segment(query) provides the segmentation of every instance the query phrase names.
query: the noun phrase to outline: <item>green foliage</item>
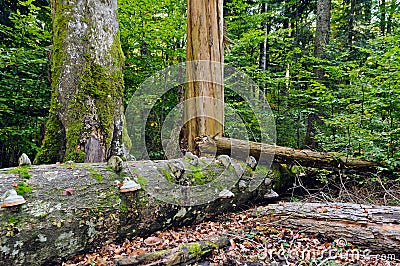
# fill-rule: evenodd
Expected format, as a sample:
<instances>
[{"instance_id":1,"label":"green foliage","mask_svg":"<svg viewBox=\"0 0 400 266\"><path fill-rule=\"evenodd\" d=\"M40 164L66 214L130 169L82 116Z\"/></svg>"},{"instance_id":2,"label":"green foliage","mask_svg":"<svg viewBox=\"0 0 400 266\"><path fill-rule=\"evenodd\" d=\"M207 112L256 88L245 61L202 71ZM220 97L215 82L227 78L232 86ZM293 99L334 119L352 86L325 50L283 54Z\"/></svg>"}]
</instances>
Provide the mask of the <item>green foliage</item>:
<instances>
[{"instance_id":1,"label":"green foliage","mask_svg":"<svg viewBox=\"0 0 400 266\"><path fill-rule=\"evenodd\" d=\"M235 42L225 54L225 62L245 72L259 85L254 90L254 98L268 102L275 115L278 145L327 151L382 162L386 171L398 169L400 164L400 104L399 100L400 62L399 7L389 1L384 9L375 1L332 1L330 36L329 45L324 48L324 55L319 57L314 56L316 8L315 2L263 0L225 0L225 19L228 29L227 36ZM32 157L40 143L39 124L43 122L48 112L50 91L47 79L47 61L46 54L51 39L49 10L36 1L29 0L7 5L6 12L10 18L0 17L0 34L2 38L0 46L0 145L7 148L1 154L3 166L7 166L9 161L15 163L18 153L23 151ZM119 0L119 14L121 45L126 58L124 74L125 104L144 80L155 72L185 60L186 1ZM152 159L164 158L160 134L167 113L179 103L177 95L183 88L175 88L157 100L146 124L146 143ZM250 139L258 141L262 133L252 112L246 102L226 87L225 102L238 112L250 134ZM59 145L63 140L65 131L52 140L48 150L41 151L38 162L53 161L60 153ZM46 127L59 128L59 123L51 113ZM200 180L200 172L194 171L191 178ZM96 89L95 80L86 80L93 84L89 87ZM228 130L236 125L227 123ZM109 123L104 123L103 128L111 127ZM317 70L323 73L322 77L317 75ZM265 70L261 63L264 57Z\"/></svg>"},{"instance_id":2,"label":"green foliage","mask_svg":"<svg viewBox=\"0 0 400 266\"><path fill-rule=\"evenodd\" d=\"M299 6L297 2L280 3L268 0L268 8L263 10L263 1L248 1L236 0L228 2L226 19L230 37L235 43L231 48L231 53L226 55L226 62L245 71L260 85L259 94L267 100L276 116L277 134L277 141L279 145L328 151L334 151L351 156L358 156L386 164L386 169L393 170L400 165L399 142L399 49L399 16L393 11L399 8L391 4L385 9L377 11L375 2L332 1L330 43L325 48L324 57L318 58L313 55L315 29L311 22L315 21L315 5ZM263 53L259 46L264 41L266 45L266 70L261 69L260 60ZM374 11L380 12L378 18L387 17L385 21L371 20ZM316 75L316 69L323 70L323 78ZM240 101L234 101L233 104L240 105Z\"/></svg>"},{"instance_id":3,"label":"green foliage","mask_svg":"<svg viewBox=\"0 0 400 266\"><path fill-rule=\"evenodd\" d=\"M126 58L124 74L125 90L125 105L127 105L136 89L140 86L143 81L155 73L173 64L179 63L185 61L185 52L186 10L186 1L180 0L176 1L168 0L164 1L144 0L134 1L122 0L118 0L119 9L118 14L120 26L120 32L122 48ZM161 136L161 130L164 120L168 113L176 104L178 100L176 90L173 90L157 100L157 102L150 114L146 126L146 142L150 158L155 159L164 159L164 153L162 149Z\"/></svg>"},{"instance_id":4,"label":"green foliage","mask_svg":"<svg viewBox=\"0 0 400 266\"><path fill-rule=\"evenodd\" d=\"M135 90L144 80L155 72L161 70L170 65L184 61L185 55L185 41L184 37L186 26L186 1L180 0L176 1L170 0L163 1L145 0L132 1L124 0L119 0L118 18L120 23L121 41L123 51L126 57L125 80L126 95L125 102L127 104Z\"/></svg>"},{"instance_id":5,"label":"green foliage","mask_svg":"<svg viewBox=\"0 0 400 266\"><path fill-rule=\"evenodd\" d=\"M20 154L24 151L29 157L33 158L41 142L40 126L45 120L48 113L50 92L48 77L48 63L47 54L51 40L51 33L49 24L50 18L49 7L36 6L32 0L15 2L15 10L7 10L11 13L4 24L0 24L0 66L0 144L2 148L0 154L0 167L15 165Z\"/></svg>"}]
</instances>

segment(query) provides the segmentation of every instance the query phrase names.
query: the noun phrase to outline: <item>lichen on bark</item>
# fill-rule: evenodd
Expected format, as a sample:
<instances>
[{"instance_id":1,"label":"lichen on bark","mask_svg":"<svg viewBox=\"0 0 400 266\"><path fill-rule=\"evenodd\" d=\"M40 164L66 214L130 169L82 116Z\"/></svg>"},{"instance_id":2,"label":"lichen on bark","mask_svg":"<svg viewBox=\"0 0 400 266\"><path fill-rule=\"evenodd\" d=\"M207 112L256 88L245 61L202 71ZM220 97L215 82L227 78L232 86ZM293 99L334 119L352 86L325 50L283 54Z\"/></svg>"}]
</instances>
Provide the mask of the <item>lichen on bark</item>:
<instances>
[{"instance_id":1,"label":"lichen on bark","mask_svg":"<svg viewBox=\"0 0 400 266\"><path fill-rule=\"evenodd\" d=\"M53 95L49 119L47 123L44 142L36 158L35 163L50 163L63 160L72 160L78 162L95 162L104 161L112 155L123 155L123 144L122 137L124 125L123 110L123 76L122 69L124 62L124 56L121 48L117 15L117 0L103 1L79 0L68 1L62 0L60 1L52 1L53 19L52 78Z\"/></svg>"}]
</instances>

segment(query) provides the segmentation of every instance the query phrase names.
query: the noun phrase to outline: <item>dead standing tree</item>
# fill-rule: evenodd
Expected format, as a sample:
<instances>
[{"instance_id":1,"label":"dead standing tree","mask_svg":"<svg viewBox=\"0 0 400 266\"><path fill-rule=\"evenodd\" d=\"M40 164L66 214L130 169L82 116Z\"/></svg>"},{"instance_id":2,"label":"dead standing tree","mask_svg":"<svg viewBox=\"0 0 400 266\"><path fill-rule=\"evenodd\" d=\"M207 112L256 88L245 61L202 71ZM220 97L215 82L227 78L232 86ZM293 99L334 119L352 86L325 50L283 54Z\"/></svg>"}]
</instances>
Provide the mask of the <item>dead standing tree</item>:
<instances>
[{"instance_id":1,"label":"dead standing tree","mask_svg":"<svg viewBox=\"0 0 400 266\"><path fill-rule=\"evenodd\" d=\"M188 0L187 23L187 77L188 83L185 92L184 119L185 123L186 138L188 142L188 149L197 153L196 138L200 136L213 135L223 132L224 118L224 103L223 70L224 47L223 40L223 0Z\"/></svg>"}]
</instances>

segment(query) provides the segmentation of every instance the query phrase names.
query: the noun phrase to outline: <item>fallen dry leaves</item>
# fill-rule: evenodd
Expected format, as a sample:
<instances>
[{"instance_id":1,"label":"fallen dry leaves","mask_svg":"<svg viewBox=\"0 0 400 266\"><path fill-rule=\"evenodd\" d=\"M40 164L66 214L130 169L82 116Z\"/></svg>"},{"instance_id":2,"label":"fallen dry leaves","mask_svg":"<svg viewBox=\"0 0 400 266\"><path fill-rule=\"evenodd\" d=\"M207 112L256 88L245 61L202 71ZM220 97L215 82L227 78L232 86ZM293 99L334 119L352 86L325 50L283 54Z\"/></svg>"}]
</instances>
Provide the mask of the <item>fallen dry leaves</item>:
<instances>
[{"instance_id":1,"label":"fallen dry leaves","mask_svg":"<svg viewBox=\"0 0 400 266\"><path fill-rule=\"evenodd\" d=\"M137 237L133 239L126 239L122 244L112 243L99 248L91 253L76 256L61 264L65 266L86 265L115 265L113 260L131 256L135 256L164 249L171 249L183 244L207 239L211 237L224 235L230 237L230 246L224 249L214 250L211 256L207 257L202 261L191 265L246 265L250 266L263 265L369 265L377 266L384 265L400 265L400 261L387 255L367 256L363 257L363 251L357 249L343 239L323 239L323 236L314 236L280 227L269 222L265 216L258 218L256 208L241 212L226 214L214 217L208 217L204 222L190 226L186 226L157 232L145 238Z\"/></svg>"}]
</instances>

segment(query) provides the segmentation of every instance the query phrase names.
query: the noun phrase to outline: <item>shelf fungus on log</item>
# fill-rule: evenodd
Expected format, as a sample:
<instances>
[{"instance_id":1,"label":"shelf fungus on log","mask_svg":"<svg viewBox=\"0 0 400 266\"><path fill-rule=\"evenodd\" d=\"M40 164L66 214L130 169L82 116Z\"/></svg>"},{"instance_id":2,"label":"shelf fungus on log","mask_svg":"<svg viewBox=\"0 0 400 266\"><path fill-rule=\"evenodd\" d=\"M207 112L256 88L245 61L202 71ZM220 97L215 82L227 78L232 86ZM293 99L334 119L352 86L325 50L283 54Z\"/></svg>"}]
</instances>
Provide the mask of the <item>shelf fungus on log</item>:
<instances>
[{"instance_id":1,"label":"shelf fungus on log","mask_svg":"<svg viewBox=\"0 0 400 266\"><path fill-rule=\"evenodd\" d=\"M141 187L139 184L132 180L128 178L127 177L120 188L120 192L123 193L136 191L142 188Z\"/></svg>"},{"instance_id":2,"label":"shelf fungus on log","mask_svg":"<svg viewBox=\"0 0 400 266\"><path fill-rule=\"evenodd\" d=\"M25 203L26 201L23 196L18 195L16 191L13 188L5 193L3 197L4 197L3 202L1 206L1 208L4 208L17 206Z\"/></svg>"},{"instance_id":3,"label":"shelf fungus on log","mask_svg":"<svg viewBox=\"0 0 400 266\"><path fill-rule=\"evenodd\" d=\"M41 265L60 264L66 259L78 253L106 243L129 237L146 236L155 231L173 226L179 226L201 221L209 214L217 214L242 209L252 204L269 202L262 196L272 189L262 181L253 191L249 185L253 177L261 175L268 176L263 168L253 170L246 167L246 162L225 158L227 162L232 161L227 169L223 163L215 164L215 158L199 157L196 167L196 159L191 160L179 159L160 161L145 161L125 162L125 166L118 174L105 163L34 165L29 168L30 179L26 180L14 169L0 169L0 196L9 190L9 184L26 182L33 190L23 195L27 202L12 212L1 208L0 215L0 231L6 234L0 241L0 261L5 265ZM172 165L178 165L182 176L177 182L184 180L200 179L216 181L212 190L216 199L202 204L181 205L162 200L155 195L164 192L168 196L175 196L163 187L160 178L164 181L173 182ZM224 173L224 179L236 178L230 187L219 183L218 175ZM224 188L236 196L225 200L219 200L219 194ZM267 176L273 180L274 188L278 193L282 190L277 185L288 183L274 179L281 176L275 175L275 177ZM74 192L63 195L64 188L74 188ZM184 193L188 186L179 187ZM120 193L126 190L135 193ZM148 192L153 188L154 194ZM122 184L121 188L115 184ZM203 185L208 186L210 182ZM18 249L13 248L17 245Z\"/></svg>"}]
</instances>

